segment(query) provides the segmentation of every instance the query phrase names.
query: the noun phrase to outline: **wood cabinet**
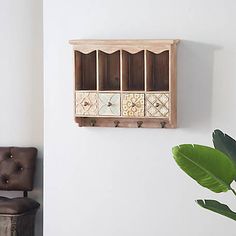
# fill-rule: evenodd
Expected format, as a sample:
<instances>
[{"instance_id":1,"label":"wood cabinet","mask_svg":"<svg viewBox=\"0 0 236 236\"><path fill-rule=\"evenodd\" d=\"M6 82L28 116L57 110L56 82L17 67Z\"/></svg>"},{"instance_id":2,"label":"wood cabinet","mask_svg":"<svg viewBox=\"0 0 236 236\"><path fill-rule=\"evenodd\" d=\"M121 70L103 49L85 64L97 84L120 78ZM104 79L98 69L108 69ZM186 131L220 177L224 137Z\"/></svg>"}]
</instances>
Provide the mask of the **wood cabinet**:
<instances>
[{"instance_id":1,"label":"wood cabinet","mask_svg":"<svg viewBox=\"0 0 236 236\"><path fill-rule=\"evenodd\" d=\"M175 128L177 120L176 113L176 48L179 40L71 40L70 42L73 46L74 67L75 81L75 121L81 126L114 127L120 127Z\"/></svg>"}]
</instances>

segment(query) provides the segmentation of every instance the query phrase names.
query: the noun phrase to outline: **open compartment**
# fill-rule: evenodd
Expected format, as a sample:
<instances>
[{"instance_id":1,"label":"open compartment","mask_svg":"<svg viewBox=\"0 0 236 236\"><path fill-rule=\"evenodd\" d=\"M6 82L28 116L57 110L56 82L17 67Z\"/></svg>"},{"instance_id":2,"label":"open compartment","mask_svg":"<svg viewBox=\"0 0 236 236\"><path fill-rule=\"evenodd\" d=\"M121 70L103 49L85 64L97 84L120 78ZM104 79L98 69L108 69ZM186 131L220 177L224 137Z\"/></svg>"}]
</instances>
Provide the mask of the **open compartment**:
<instances>
[{"instance_id":1,"label":"open compartment","mask_svg":"<svg viewBox=\"0 0 236 236\"><path fill-rule=\"evenodd\" d=\"M126 51L122 51L122 73L123 81L122 79L123 87L122 85L124 91L144 91L144 64L144 50L143 50L137 53L133 54L132 54Z\"/></svg>"},{"instance_id":2,"label":"open compartment","mask_svg":"<svg viewBox=\"0 0 236 236\"><path fill-rule=\"evenodd\" d=\"M96 73L96 51L86 54L83 53L78 51L75 51L75 89L78 90L97 90Z\"/></svg>"},{"instance_id":3,"label":"open compartment","mask_svg":"<svg viewBox=\"0 0 236 236\"><path fill-rule=\"evenodd\" d=\"M146 67L147 91L169 91L169 52L168 50L158 54L156 54L152 52L148 51L146 53Z\"/></svg>"},{"instance_id":4,"label":"open compartment","mask_svg":"<svg viewBox=\"0 0 236 236\"><path fill-rule=\"evenodd\" d=\"M98 51L98 58L99 70L98 68L99 74L99 90L108 90L110 91L115 90L120 90L120 51L117 51L113 53L109 54L102 51Z\"/></svg>"}]
</instances>

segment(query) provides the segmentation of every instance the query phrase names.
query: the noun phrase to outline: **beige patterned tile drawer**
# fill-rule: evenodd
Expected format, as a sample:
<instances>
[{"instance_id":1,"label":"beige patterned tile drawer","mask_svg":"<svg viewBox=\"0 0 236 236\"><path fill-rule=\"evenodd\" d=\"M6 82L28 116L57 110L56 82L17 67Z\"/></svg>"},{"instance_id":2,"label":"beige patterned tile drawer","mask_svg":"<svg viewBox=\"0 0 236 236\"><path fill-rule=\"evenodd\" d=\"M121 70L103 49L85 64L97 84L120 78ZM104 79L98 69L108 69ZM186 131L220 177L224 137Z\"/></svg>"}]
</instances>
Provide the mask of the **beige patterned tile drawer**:
<instances>
[{"instance_id":1,"label":"beige patterned tile drawer","mask_svg":"<svg viewBox=\"0 0 236 236\"><path fill-rule=\"evenodd\" d=\"M76 115L87 116L97 116L98 114L98 97L97 93L93 92L76 92L75 104L76 108L75 109Z\"/></svg>"},{"instance_id":2,"label":"beige patterned tile drawer","mask_svg":"<svg viewBox=\"0 0 236 236\"><path fill-rule=\"evenodd\" d=\"M138 93L124 93L126 94L122 94L122 116L127 117L144 117L144 94Z\"/></svg>"},{"instance_id":3,"label":"beige patterned tile drawer","mask_svg":"<svg viewBox=\"0 0 236 236\"><path fill-rule=\"evenodd\" d=\"M99 115L104 116L120 116L120 94L116 93L99 93Z\"/></svg>"},{"instance_id":4,"label":"beige patterned tile drawer","mask_svg":"<svg viewBox=\"0 0 236 236\"><path fill-rule=\"evenodd\" d=\"M168 118L169 116L169 93L149 93L151 94L146 94L145 103L145 116L148 117L157 117Z\"/></svg>"}]
</instances>

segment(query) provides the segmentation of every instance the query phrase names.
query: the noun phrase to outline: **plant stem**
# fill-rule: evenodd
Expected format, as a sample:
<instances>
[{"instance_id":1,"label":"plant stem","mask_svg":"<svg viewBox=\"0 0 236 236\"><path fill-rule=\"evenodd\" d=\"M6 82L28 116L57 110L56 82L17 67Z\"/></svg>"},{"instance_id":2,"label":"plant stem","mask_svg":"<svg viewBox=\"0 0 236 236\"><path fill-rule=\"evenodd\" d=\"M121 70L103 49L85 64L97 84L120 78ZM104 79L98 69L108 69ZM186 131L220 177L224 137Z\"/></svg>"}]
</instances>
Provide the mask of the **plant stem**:
<instances>
[{"instance_id":1,"label":"plant stem","mask_svg":"<svg viewBox=\"0 0 236 236\"><path fill-rule=\"evenodd\" d=\"M233 192L233 193L236 197L236 191L232 188L229 189Z\"/></svg>"}]
</instances>

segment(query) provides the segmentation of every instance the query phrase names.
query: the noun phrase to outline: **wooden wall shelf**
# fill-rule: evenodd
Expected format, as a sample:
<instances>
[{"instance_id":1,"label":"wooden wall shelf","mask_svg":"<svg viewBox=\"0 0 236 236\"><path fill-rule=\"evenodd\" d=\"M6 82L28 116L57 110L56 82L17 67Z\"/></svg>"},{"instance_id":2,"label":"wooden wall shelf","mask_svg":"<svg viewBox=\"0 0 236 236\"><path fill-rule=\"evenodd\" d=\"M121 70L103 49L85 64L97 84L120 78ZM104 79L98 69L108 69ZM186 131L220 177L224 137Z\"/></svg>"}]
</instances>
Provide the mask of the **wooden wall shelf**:
<instances>
[{"instance_id":1,"label":"wooden wall shelf","mask_svg":"<svg viewBox=\"0 0 236 236\"><path fill-rule=\"evenodd\" d=\"M70 42L73 46L74 56L75 78L75 120L80 126L103 127L127 127L150 128L176 128L176 47L179 40L71 40Z\"/></svg>"}]
</instances>

